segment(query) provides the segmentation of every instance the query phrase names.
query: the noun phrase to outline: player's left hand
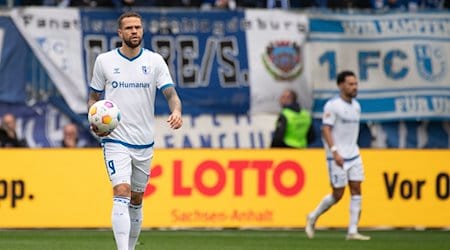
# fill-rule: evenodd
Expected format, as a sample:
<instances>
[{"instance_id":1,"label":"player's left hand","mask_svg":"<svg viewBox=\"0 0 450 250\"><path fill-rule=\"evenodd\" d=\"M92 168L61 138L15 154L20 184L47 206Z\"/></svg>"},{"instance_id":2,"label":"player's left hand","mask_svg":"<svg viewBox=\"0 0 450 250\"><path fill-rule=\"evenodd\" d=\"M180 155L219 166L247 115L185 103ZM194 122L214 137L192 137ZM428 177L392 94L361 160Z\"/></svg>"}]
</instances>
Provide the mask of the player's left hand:
<instances>
[{"instance_id":1,"label":"player's left hand","mask_svg":"<svg viewBox=\"0 0 450 250\"><path fill-rule=\"evenodd\" d=\"M181 113L177 111L174 111L168 118L167 122L168 122L170 127L173 129L177 129L181 127L183 123L181 115Z\"/></svg>"}]
</instances>

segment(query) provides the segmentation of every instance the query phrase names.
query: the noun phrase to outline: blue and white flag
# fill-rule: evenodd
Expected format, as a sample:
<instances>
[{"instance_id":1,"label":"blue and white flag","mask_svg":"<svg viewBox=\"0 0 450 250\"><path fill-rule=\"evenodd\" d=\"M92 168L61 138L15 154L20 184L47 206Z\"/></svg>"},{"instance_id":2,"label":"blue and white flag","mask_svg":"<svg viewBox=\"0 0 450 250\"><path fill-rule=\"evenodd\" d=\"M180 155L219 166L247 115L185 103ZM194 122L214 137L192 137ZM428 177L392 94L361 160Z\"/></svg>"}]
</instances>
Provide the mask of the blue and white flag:
<instances>
[{"instance_id":1,"label":"blue and white flag","mask_svg":"<svg viewBox=\"0 0 450 250\"><path fill-rule=\"evenodd\" d=\"M310 54L308 62L312 70L312 79L314 86L314 115L320 118L325 101L338 93L335 79L338 72L344 70L353 70L359 79L359 89L358 98L362 107L362 119L376 121L431 119L450 119L450 113L450 15L446 13L398 14L393 14L365 16L357 15L320 15L312 16L310 20L310 37L308 48Z\"/></svg>"},{"instance_id":2,"label":"blue and white flag","mask_svg":"<svg viewBox=\"0 0 450 250\"><path fill-rule=\"evenodd\" d=\"M81 39L81 30L79 10L74 8L53 8L31 7L29 8L16 8L11 11L11 16L16 26L24 37L43 66L71 109L77 113L87 113L87 86L83 66Z\"/></svg>"}]
</instances>

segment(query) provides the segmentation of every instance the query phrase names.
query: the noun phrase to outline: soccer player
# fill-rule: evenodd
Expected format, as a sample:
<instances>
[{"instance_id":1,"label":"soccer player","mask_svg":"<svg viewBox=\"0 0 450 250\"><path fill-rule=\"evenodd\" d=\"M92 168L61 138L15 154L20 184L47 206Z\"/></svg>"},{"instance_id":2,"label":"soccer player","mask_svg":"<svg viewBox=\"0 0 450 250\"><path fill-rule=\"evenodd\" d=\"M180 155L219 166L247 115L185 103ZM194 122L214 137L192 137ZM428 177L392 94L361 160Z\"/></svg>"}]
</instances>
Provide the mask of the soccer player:
<instances>
[{"instance_id":1,"label":"soccer player","mask_svg":"<svg viewBox=\"0 0 450 250\"><path fill-rule=\"evenodd\" d=\"M308 214L305 229L306 234L309 239L314 238L314 227L316 222L319 217L342 198L346 185L348 185L351 193L350 208L350 218L346 240L369 240L370 237L358 233L358 226L361 209L361 183L364 178L364 171L357 141L359 132L361 107L356 99L358 83L354 73L350 71L343 71L337 75L337 85L340 91L339 96L332 98L325 104L322 121L323 122L322 135L326 152L330 182L332 187L332 193L324 197L315 210Z\"/></svg>"},{"instance_id":2,"label":"soccer player","mask_svg":"<svg viewBox=\"0 0 450 250\"><path fill-rule=\"evenodd\" d=\"M149 178L151 161L153 156L154 135L155 131L154 106L156 90L161 90L168 103L171 113L168 117L167 123L173 130L182 127L182 105L174 86L167 66L161 55L140 47L143 35L142 17L136 12L125 12L118 19L118 34L122 41L121 47L99 55L95 61L88 102L89 107L101 98L101 95L117 104L121 111L121 121L117 128L110 133L100 133L96 127L91 125L92 130L101 138L105 163L113 187L112 228L118 250L134 249L141 229L142 219L142 208L143 194Z\"/></svg>"}]
</instances>

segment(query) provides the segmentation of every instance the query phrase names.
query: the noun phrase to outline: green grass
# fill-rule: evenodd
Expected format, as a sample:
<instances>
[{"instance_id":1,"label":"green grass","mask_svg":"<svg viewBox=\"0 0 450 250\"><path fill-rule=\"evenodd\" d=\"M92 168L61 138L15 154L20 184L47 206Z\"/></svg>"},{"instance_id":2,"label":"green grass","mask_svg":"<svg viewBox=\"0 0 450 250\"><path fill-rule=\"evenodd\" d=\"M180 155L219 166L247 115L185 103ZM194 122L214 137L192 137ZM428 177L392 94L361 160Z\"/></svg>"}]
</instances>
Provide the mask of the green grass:
<instances>
[{"instance_id":1,"label":"green grass","mask_svg":"<svg viewBox=\"0 0 450 250\"><path fill-rule=\"evenodd\" d=\"M348 241L344 240L345 230L320 230L316 232L316 238L309 241L301 230L230 230L216 231L190 230L170 231L150 230L142 232L140 239L141 244L137 246L136 250L144 249L159 250L291 250L295 249L310 250L391 250L439 250L450 249L450 232L438 230L415 231L409 230L377 231L367 231L363 233L372 236L372 240L363 242L359 241ZM50 250L109 250L116 249L111 231L87 230L2 230L0 234L0 250L39 250L43 249Z\"/></svg>"}]
</instances>

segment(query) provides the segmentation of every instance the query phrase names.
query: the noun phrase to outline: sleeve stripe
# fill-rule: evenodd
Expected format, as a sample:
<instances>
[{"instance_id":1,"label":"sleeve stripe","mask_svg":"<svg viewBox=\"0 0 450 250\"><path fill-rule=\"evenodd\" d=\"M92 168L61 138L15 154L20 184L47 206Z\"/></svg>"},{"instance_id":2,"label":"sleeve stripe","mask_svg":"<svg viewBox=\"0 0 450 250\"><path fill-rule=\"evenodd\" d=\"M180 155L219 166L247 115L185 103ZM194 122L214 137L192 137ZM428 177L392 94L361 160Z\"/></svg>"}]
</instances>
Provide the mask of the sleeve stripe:
<instances>
[{"instance_id":1,"label":"sleeve stripe","mask_svg":"<svg viewBox=\"0 0 450 250\"><path fill-rule=\"evenodd\" d=\"M167 88L169 87L173 87L175 85L172 83L168 83L164 85L159 89L162 91Z\"/></svg>"},{"instance_id":2,"label":"sleeve stripe","mask_svg":"<svg viewBox=\"0 0 450 250\"><path fill-rule=\"evenodd\" d=\"M104 92L104 90L98 90L92 87L90 87L91 90L95 92L100 93Z\"/></svg>"}]
</instances>

